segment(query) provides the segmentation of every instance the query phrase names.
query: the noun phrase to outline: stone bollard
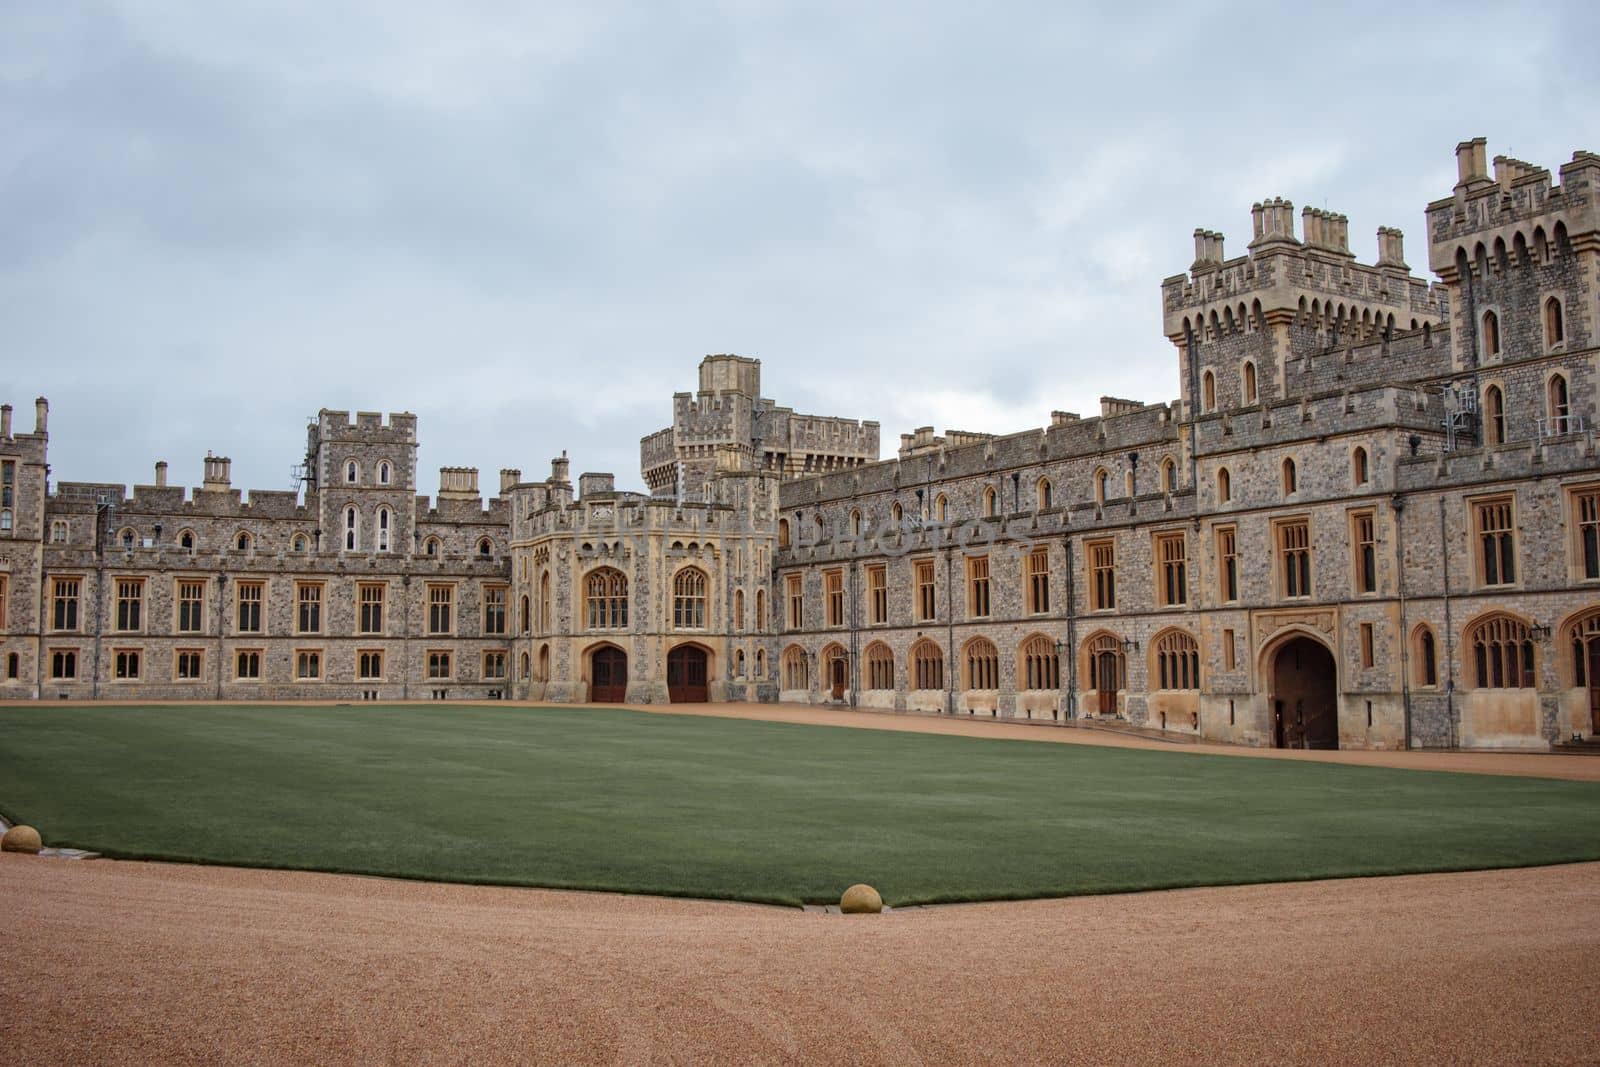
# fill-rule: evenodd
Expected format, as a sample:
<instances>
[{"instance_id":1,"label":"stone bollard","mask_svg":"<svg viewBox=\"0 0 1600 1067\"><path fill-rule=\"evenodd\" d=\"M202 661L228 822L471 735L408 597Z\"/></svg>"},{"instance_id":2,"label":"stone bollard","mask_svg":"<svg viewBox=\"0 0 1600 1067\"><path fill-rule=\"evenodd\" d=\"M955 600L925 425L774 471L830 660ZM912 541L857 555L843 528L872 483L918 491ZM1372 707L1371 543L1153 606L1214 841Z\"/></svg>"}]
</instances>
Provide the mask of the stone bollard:
<instances>
[{"instance_id":1,"label":"stone bollard","mask_svg":"<svg viewBox=\"0 0 1600 1067\"><path fill-rule=\"evenodd\" d=\"M840 912L847 914L877 914L883 910L883 902L877 890L867 884L856 884L848 888L840 899Z\"/></svg>"},{"instance_id":2,"label":"stone bollard","mask_svg":"<svg viewBox=\"0 0 1600 1067\"><path fill-rule=\"evenodd\" d=\"M25 825L16 825L6 831L0 839L0 851L37 854L41 851L42 841L39 833L35 828Z\"/></svg>"}]
</instances>

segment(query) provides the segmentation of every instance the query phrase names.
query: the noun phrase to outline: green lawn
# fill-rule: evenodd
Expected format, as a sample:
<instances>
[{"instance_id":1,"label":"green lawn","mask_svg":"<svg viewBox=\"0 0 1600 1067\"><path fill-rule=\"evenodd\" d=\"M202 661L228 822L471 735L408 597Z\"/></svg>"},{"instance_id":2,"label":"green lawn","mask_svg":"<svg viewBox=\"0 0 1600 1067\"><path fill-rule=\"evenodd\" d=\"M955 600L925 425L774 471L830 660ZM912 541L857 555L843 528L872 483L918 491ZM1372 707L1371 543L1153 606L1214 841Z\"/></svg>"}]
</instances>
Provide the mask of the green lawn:
<instances>
[{"instance_id":1,"label":"green lawn","mask_svg":"<svg viewBox=\"0 0 1600 1067\"><path fill-rule=\"evenodd\" d=\"M1600 860L1600 783L1404 771L1311 763L649 714L608 709L429 706L187 707L17 707L0 709L0 813L39 827L47 842L119 856L352 872L441 880L590 888L788 903L832 901L853 881L874 883L890 903L1033 897L1154 888Z\"/></svg>"}]
</instances>

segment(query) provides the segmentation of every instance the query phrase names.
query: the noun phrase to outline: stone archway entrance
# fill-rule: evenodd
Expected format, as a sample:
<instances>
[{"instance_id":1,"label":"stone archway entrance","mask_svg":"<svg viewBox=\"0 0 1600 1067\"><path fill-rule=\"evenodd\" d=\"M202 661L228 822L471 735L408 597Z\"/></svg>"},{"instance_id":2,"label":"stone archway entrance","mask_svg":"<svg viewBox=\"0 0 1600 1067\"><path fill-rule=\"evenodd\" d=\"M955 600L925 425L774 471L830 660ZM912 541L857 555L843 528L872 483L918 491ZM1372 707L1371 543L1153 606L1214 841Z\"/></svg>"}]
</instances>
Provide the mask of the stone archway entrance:
<instances>
[{"instance_id":1,"label":"stone archway entrance","mask_svg":"<svg viewBox=\"0 0 1600 1067\"><path fill-rule=\"evenodd\" d=\"M1273 719L1273 746L1283 748L1338 749L1339 745L1337 702L1337 668L1332 653L1321 643L1308 637L1294 637L1283 643L1273 655L1271 673L1271 708Z\"/></svg>"},{"instance_id":2,"label":"stone archway entrance","mask_svg":"<svg viewBox=\"0 0 1600 1067\"><path fill-rule=\"evenodd\" d=\"M669 651L667 662L667 680L669 699L671 703L702 703L708 701L708 654L704 649L694 645L683 645Z\"/></svg>"},{"instance_id":3,"label":"stone archway entrance","mask_svg":"<svg viewBox=\"0 0 1600 1067\"><path fill-rule=\"evenodd\" d=\"M595 649L590 656L590 702L601 703L622 703L626 697L628 670L627 654L615 646L606 645Z\"/></svg>"}]
</instances>

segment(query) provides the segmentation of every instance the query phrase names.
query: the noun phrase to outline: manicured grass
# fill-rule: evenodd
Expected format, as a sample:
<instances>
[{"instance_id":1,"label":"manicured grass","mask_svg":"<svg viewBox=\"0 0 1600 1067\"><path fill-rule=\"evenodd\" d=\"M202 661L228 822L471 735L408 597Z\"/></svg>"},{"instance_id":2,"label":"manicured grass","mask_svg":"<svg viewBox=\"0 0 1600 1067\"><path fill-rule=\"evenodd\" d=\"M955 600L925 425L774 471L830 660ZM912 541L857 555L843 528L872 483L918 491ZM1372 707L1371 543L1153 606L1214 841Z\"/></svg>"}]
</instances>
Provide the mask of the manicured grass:
<instances>
[{"instance_id":1,"label":"manicured grass","mask_svg":"<svg viewBox=\"0 0 1600 1067\"><path fill-rule=\"evenodd\" d=\"M614 709L427 706L189 706L0 708L0 813L39 827L48 842L120 856L363 873L443 880L589 888L788 903L833 901L853 881L872 882L890 904L1060 895L1156 888L1600 860L1600 784L1426 772L637 713Z\"/></svg>"}]
</instances>

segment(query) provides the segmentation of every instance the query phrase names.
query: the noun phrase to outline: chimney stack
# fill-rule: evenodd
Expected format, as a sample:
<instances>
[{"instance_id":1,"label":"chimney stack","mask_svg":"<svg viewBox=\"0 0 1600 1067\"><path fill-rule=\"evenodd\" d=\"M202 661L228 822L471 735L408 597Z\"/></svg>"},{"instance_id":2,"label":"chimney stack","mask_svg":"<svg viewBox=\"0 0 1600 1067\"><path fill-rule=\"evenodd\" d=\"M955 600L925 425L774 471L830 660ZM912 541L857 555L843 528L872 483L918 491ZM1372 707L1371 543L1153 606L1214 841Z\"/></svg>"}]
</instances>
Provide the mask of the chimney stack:
<instances>
[{"instance_id":1,"label":"chimney stack","mask_svg":"<svg viewBox=\"0 0 1600 1067\"><path fill-rule=\"evenodd\" d=\"M158 489L167 487L168 481L168 466L167 461L158 461L155 465L155 485Z\"/></svg>"},{"instance_id":2,"label":"chimney stack","mask_svg":"<svg viewBox=\"0 0 1600 1067\"><path fill-rule=\"evenodd\" d=\"M12 406L9 404L0 405L0 439L9 439L12 435Z\"/></svg>"},{"instance_id":3,"label":"chimney stack","mask_svg":"<svg viewBox=\"0 0 1600 1067\"><path fill-rule=\"evenodd\" d=\"M36 422L35 433L44 436L47 432L48 410L49 405L47 399L39 396L36 400Z\"/></svg>"},{"instance_id":4,"label":"chimney stack","mask_svg":"<svg viewBox=\"0 0 1600 1067\"><path fill-rule=\"evenodd\" d=\"M517 469L502 468L500 472L500 495L504 496L517 484L521 482L521 471Z\"/></svg>"},{"instance_id":5,"label":"chimney stack","mask_svg":"<svg viewBox=\"0 0 1600 1067\"><path fill-rule=\"evenodd\" d=\"M1486 152L1486 138L1480 137L1469 141L1459 143L1456 149L1458 164L1458 185L1465 185L1473 181L1488 180L1488 170Z\"/></svg>"},{"instance_id":6,"label":"chimney stack","mask_svg":"<svg viewBox=\"0 0 1600 1067\"><path fill-rule=\"evenodd\" d=\"M208 452L204 462L204 473L203 490L208 491L227 492L231 487L231 459L224 457L218 457Z\"/></svg>"},{"instance_id":7,"label":"chimney stack","mask_svg":"<svg viewBox=\"0 0 1600 1067\"><path fill-rule=\"evenodd\" d=\"M565 449L560 457L553 459L551 465L551 481L557 483L567 483L570 479L569 473L570 465Z\"/></svg>"}]
</instances>

